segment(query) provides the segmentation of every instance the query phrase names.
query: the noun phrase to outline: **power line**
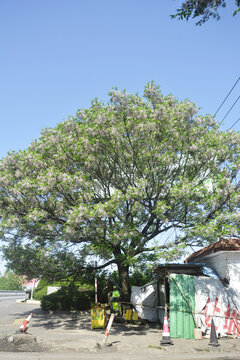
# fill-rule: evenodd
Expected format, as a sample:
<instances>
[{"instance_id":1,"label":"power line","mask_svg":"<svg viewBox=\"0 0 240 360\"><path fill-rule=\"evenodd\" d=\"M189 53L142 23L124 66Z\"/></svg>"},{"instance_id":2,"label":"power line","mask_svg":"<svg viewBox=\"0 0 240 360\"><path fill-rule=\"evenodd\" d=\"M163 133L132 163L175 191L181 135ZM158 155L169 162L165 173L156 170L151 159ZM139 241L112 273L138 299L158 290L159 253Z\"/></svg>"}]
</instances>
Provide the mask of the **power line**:
<instances>
[{"instance_id":1,"label":"power line","mask_svg":"<svg viewBox=\"0 0 240 360\"><path fill-rule=\"evenodd\" d=\"M227 113L224 117L220 123L221 125L222 123L230 112L237 102L239 100L240 96L238 96L238 97Z\"/></svg>"},{"instance_id":2,"label":"power line","mask_svg":"<svg viewBox=\"0 0 240 360\"><path fill-rule=\"evenodd\" d=\"M227 130L231 130L240 120L240 117L239 119Z\"/></svg>"},{"instance_id":3,"label":"power line","mask_svg":"<svg viewBox=\"0 0 240 360\"><path fill-rule=\"evenodd\" d=\"M237 84L240 79L240 77L239 77L229 92L221 104L217 110L214 115L216 115L220 109L227 99Z\"/></svg>"}]
</instances>

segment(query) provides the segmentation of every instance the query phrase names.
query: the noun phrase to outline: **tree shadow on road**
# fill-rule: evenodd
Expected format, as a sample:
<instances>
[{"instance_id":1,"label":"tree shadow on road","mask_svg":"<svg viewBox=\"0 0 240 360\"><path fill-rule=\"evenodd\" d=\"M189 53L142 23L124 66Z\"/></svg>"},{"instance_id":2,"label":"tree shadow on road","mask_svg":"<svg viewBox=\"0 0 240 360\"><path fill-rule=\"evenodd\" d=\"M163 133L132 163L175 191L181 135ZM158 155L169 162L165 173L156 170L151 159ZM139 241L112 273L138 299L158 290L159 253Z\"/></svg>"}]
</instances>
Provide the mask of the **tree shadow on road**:
<instances>
[{"instance_id":1,"label":"tree shadow on road","mask_svg":"<svg viewBox=\"0 0 240 360\"><path fill-rule=\"evenodd\" d=\"M45 330L52 330L60 328L66 330L91 330L91 320L90 311L81 311L73 312L65 311L47 312L38 307L29 311L24 311L20 314L15 314L19 319L19 317L23 318L27 317L30 313L34 314L31 322L31 326L35 328L42 328ZM124 336L131 335L144 335L148 333L153 332L159 331L159 327L149 326L149 324L141 325L137 325L126 323L118 323L114 322L111 331L111 335L116 335L120 334ZM93 329L92 331L101 332L105 332L105 329L102 328L98 329Z\"/></svg>"}]
</instances>

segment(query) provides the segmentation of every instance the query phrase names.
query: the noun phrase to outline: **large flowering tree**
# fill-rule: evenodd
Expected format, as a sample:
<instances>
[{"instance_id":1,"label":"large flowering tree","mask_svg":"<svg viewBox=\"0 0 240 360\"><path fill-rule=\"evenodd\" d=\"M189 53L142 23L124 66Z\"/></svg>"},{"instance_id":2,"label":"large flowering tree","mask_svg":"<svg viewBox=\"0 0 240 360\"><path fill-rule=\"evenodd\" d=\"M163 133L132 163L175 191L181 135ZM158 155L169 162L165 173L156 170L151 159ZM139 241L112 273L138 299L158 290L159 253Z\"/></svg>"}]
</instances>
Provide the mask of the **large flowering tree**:
<instances>
[{"instance_id":1,"label":"large flowering tree","mask_svg":"<svg viewBox=\"0 0 240 360\"><path fill-rule=\"evenodd\" d=\"M186 0L182 1L181 8L176 10L176 14L170 16L173 18L177 18L182 20L184 19L188 20L190 18L201 18L195 25L201 25L207 21L211 18L216 18L218 21L220 18L220 14L219 16L218 10L227 6L227 0ZM235 0L235 9L232 15L235 15L240 12L240 0Z\"/></svg>"},{"instance_id":2,"label":"large flowering tree","mask_svg":"<svg viewBox=\"0 0 240 360\"><path fill-rule=\"evenodd\" d=\"M94 99L90 108L78 111L75 117L61 123L56 128L44 130L39 140L32 143L27 150L11 153L0 162L0 195L1 237L6 243L4 252L11 269L32 276L46 275L54 277L77 274L87 266L87 259L93 255L101 260L99 268L115 263L118 269L123 298L129 299L129 267L141 258L146 261L148 253L167 260L180 256L185 246L201 246L217 240L221 236L232 236L238 232L239 219L238 206L240 198L238 176L240 135L234 132L222 132L211 116L197 116L198 109L189 101L178 102L172 95L164 96L153 82L145 87L144 98L114 89L110 93L110 101L106 105ZM158 234L166 235L164 242L158 240ZM169 236L169 229L175 229L175 236Z\"/></svg>"}]
</instances>

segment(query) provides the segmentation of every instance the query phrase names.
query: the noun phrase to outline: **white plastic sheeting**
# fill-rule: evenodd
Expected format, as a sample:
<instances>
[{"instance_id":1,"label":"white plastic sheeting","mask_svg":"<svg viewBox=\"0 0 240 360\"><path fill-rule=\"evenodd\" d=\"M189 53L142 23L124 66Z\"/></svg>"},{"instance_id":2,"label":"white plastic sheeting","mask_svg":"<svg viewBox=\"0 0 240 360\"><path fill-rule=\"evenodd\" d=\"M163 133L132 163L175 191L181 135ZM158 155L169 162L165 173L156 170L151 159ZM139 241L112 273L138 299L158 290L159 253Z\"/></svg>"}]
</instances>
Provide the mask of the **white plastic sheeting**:
<instances>
[{"instance_id":1,"label":"white plastic sheeting","mask_svg":"<svg viewBox=\"0 0 240 360\"><path fill-rule=\"evenodd\" d=\"M213 317L217 334L222 337L227 335L234 334L240 335L240 298L238 293L231 286L225 287L220 280L202 276L203 277L194 277L195 281L195 319L198 326L206 337L210 336L211 322ZM160 309L157 307L159 295L162 300L162 289L159 289L159 294L157 294L157 286L156 282L152 282L141 287L133 286L131 296L131 302L136 309L140 318L153 322L163 322L164 316L164 309Z\"/></svg>"},{"instance_id":2,"label":"white plastic sheeting","mask_svg":"<svg viewBox=\"0 0 240 360\"><path fill-rule=\"evenodd\" d=\"M157 303L158 301L157 286L156 282L152 282L150 283L145 285L141 287L135 286L132 287L131 298L131 303L133 304L137 311L140 318L145 319L152 322L157 322L158 320Z\"/></svg>"},{"instance_id":3,"label":"white plastic sheeting","mask_svg":"<svg viewBox=\"0 0 240 360\"><path fill-rule=\"evenodd\" d=\"M229 282L229 287L236 293L236 297L237 295L239 299L240 297L240 263L235 261L232 261L234 262L228 264Z\"/></svg>"},{"instance_id":4,"label":"white plastic sheeting","mask_svg":"<svg viewBox=\"0 0 240 360\"><path fill-rule=\"evenodd\" d=\"M220 280L203 277L195 277L195 315L198 327L208 336L210 334L211 322L213 317L217 335L221 336L225 336L229 334L236 334L240 335L240 299L232 287L225 287Z\"/></svg>"}]
</instances>

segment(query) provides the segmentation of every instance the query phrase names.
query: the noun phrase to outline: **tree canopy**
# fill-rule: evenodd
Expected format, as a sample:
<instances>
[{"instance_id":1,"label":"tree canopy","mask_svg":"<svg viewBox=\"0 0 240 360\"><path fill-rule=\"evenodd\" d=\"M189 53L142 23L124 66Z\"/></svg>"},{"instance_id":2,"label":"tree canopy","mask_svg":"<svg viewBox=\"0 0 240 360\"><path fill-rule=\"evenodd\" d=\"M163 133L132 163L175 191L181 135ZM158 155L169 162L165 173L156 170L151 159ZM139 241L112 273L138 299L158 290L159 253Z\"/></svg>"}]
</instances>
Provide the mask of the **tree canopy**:
<instances>
[{"instance_id":1,"label":"tree canopy","mask_svg":"<svg viewBox=\"0 0 240 360\"><path fill-rule=\"evenodd\" d=\"M187 0L182 3L181 8L177 9L175 14L170 17L175 18L182 20L184 19L189 20L189 18L201 18L195 25L201 25L211 18L214 18L218 20L220 19L219 11L218 13L219 8L226 8L226 0ZM240 0L235 0L235 4L236 8L233 13L235 16L240 10Z\"/></svg>"},{"instance_id":2,"label":"tree canopy","mask_svg":"<svg viewBox=\"0 0 240 360\"><path fill-rule=\"evenodd\" d=\"M240 197L238 173L240 135L234 131L222 132L212 116L197 115L199 109L189 100L179 101L171 95L164 96L156 84L150 82L145 88L143 97L115 89L110 92L110 101L105 104L95 99L89 109L80 109L75 116L51 128L43 130L42 135L25 150L11 153L0 162L0 225L1 237L5 242L4 254L11 269L29 276L62 277L77 274L89 265L88 260L93 256L101 260L99 268L113 264L117 265L124 299L129 297L129 267L141 258L146 262L149 255L153 256L151 261L162 260L169 261L181 255L186 246L202 246L215 241L222 236L232 236L238 234L239 222L238 206ZM168 236L171 229L175 229L175 236Z\"/></svg>"},{"instance_id":3,"label":"tree canopy","mask_svg":"<svg viewBox=\"0 0 240 360\"><path fill-rule=\"evenodd\" d=\"M24 278L18 275L17 275L10 271L8 271L2 276L0 276L0 290L22 290L22 285L24 282Z\"/></svg>"}]
</instances>

